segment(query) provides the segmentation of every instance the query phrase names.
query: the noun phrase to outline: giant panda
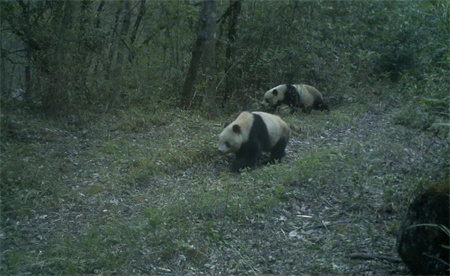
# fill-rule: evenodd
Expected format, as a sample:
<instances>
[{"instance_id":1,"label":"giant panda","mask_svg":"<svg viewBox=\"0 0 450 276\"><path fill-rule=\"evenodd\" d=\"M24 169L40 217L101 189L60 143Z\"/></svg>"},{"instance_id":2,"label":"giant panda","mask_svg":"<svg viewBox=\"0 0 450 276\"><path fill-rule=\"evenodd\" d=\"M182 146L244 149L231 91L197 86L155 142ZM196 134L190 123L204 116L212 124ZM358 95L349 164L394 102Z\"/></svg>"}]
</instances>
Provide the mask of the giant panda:
<instances>
[{"instance_id":1,"label":"giant panda","mask_svg":"<svg viewBox=\"0 0 450 276\"><path fill-rule=\"evenodd\" d=\"M280 160L285 154L285 149L290 137L290 127L278 116L263 112L249 112L245 111L240 114L235 121L225 126L219 137L219 151L226 153L235 153L236 159L232 166L232 171L239 172L243 169L255 167L258 161L262 156L262 151L271 153L270 157L270 161Z\"/></svg>"},{"instance_id":2,"label":"giant panda","mask_svg":"<svg viewBox=\"0 0 450 276\"><path fill-rule=\"evenodd\" d=\"M304 113L310 113L312 109L329 111L328 107L323 101L323 97L321 93L315 88L311 86L302 84L296 84L292 85L288 84L283 84L275 87L265 92L264 97L262 104L271 108L273 113L281 104L285 104L291 107L291 113L297 112L299 107L301 107Z\"/></svg>"}]
</instances>

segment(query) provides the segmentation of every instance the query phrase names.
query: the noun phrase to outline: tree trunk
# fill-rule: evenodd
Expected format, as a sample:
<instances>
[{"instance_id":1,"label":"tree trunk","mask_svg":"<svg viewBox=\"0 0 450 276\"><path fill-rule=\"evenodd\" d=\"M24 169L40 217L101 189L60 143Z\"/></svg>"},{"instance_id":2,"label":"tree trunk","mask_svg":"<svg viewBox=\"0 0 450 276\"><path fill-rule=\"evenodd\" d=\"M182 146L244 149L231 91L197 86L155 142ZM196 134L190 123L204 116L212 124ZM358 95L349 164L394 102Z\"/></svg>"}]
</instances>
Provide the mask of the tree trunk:
<instances>
[{"instance_id":1,"label":"tree trunk","mask_svg":"<svg viewBox=\"0 0 450 276\"><path fill-rule=\"evenodd\" d=\"M129 49L126 38L128 33L131 21L131 5L130 1L125 1L125 5L124 16L122 24L122 26L120 34L119 49L117 53L117 69L120 70L123 64L124 57L124 53Z\"/></svg>"},{"instance_id":2,"label":"tree trunk","mask_svg":"<svg viewBox=\"0 0 450 276\"><path fill-rule=\"evenodd\" d=\"M137 37L137 33L141 22L145 14L146 10L146 0L142 0L140 1L140 5L139 12L137 18L133 27L133 30L130 39L130 45L131 47L134 43ZM135 49L136 48L132 47L132 50L129 55L129 59L130 63L131 63L135 56Z\"/></svg>"},{"instance_id":3,"label":"tree trunk","mask_svg":"<svg viewBox=\"0 0 450 276\"><path fill-rule=\"evenodd\" d=\"M207 66L206 73L208 77L207 89L212 89L206 92L209 99L214 99L215 93L214 81L215 67L215 21L217 4L215 0L205 0L205 2L199 23L199 32L194 47L190 64L183 87L181 98L181 107L187 108L191 105L192 99L192 90L195 79L196 78L198 69L205 45L205 44L208 39L207 51L208 58L213 58L213 61L206 61ZM212 102L208 101L204 104L211 104ZM208 25L214 25L212 27Z\"/></svg>"},{"instance_id":4,"label":"tree trunk","mask_svg":"<svg viewBox=\"0 0 450 276\"><path fill-rule=\"evenodd\" d=\"M134 25L132 34L130 40L132 45L134 43L137 36L137 32L139 28L141 22L145 14L146 10L146 0L141 0L140 2L140 6L138 15Z\"/></svg>"},{"instance_id":5,"label":"tree trunk","mask_svg":"<svg viewBox=\"0 0 450 276\"><path fill-rule=\"evenodd\" d=\"M186 77L183 87L181 98L181 106L187 109L191 105L192 97L192 89L197 73L203 51L204 41L205 43L205 38L199 35L195 43L189 68Z\"/></svg>"},{"instance_id":6,"label":"tree trunk","mask_svg":"<svg viewBox=\"0 0 450 276\"><path fill-rule=\"evenodd\" d=\"M78 52L85 52L83 65L84 65L88 73L80 75L80 80L79 85L83 87L80 92L81 98L84 104L86 104L89 97L88 93L89 89L87 86L87 80L91 61L93 56L92 53L84 51L83 47L87 47L88 43L86 39L86 26L90 26L91 20L90 21L91 8L92 0L83 0L81 4L80 12L79 25L79 31L77 34L78 38L76 39L79 41L83 41L83 43L78 43Z\"/></svg>"},{"instance_id":7,"label":"tree trunk","mask_svg":"<svg viewBox=\"0 0 450 276\"><path fill-rule=\"evenodd\" d=\"M46 113L55 113L62 110L70 100L69 94L64 90L62 89L66 84L63 76L67 76L67 72L64 68L66 59L69 54L67 50L68 45L67 38L71 36L71 30L73 27L75 7L76 3L71 1L67 1L62 4L61 10L62 14L61 17L55 17L55 23L59 25L58 28L59 33L55 40L54 50L55 54L49 63L50 68L49 75L49 80L48 87L46 87L43 97L43 107ZM49 68L43 68L43 70L49 70ZM57 73L61 70L62 73Z\"/></svg>"},{"instance_id":8,"label":"tree trunk","mask_svg":"<svg viewBox=\"0 0 450 276\"><path fill-rule=\"evenodd\" d=\"M95 22L95 27L97 30L100 26L100 15L105 3L105 0L102 0L99 5L97 9L96 19Z\"/></svg>"},{"instance_id":9,"label":"tree trunk","mask_svg":"<svg viewBox=\"0 0 450 276\"><path fill-rule=\"evenodd\" d=\"M31 105L32 81L32 73L31 69L32 61L32 52L30 28L30 2L26 3L21 0L18 2L22 9L22 13L26 28L25 29L25 33L23 41L24 41L26 52L27 65L26 63L24 73L25 75L25 83L24 100L27 105Z\"/></svg>"},{"instance_id":10,"label":"tree trunk","mask_svg":"<svg viewBox=\"0 0 450 276\"><path fill-rule=\"evenodd\" d=\"M228 41L226 49L226 56L225 79L226 89L223 100L222 107L226 105L228 98L232 93L234 89L233 83L235 79L234 75L231 71L231 67L233 66L234 58L234 44L236 41L237 35L237 31L238 17L240 13L242 4L241 0L230 0L230 6L228 37Z\"/></svg>"},{"instance_id":11,"label":"tree trunk","mask_svg":"<svg viewBox=\"0 0 450 276\"><path fill-rule=\"evenodd\" d=\"M216 34L216 16L217 4L215 0L205 1L206 31L206 39L204 47L204 63L206 79L206 87L205 94L203 100L203 108L210 112L216 109L217 104L216 103L216 60L215 56Z\"/></svg>"},{"instance_id":12,"label":"tree trunk","mask_svg":"<svg viewBox=\"0 0 450 276\"><path fill-rule=\"evenodd\" d=\"M92 3L92 1L90 0L84 0L81 2L80 15L80 19L79 28L80 32L78 35L79 39L83 39L82 38L85 34L86 25L87 26L89 26L89 22L90 6Z\"/></svg>"},{"instance_id":13,"label":"tree trunk","mask_svg":"<svg viewBox=\"0 0 450 276\"><path fill-rule=\"evenodd\" d=\"M111 41L108 56L108 58L106 62L106 73L107 71L106 79L109 79L109 77L112 71L112 69L114 65L114 59L116 52L118 41L121 38L118 38L117 31L119 24L120 16L122 12L124 0L121 0L119 4L118 3L118 8L115 14L115 18L113 27L112 28L111 37Z\"/></svg>"}]
</instances>

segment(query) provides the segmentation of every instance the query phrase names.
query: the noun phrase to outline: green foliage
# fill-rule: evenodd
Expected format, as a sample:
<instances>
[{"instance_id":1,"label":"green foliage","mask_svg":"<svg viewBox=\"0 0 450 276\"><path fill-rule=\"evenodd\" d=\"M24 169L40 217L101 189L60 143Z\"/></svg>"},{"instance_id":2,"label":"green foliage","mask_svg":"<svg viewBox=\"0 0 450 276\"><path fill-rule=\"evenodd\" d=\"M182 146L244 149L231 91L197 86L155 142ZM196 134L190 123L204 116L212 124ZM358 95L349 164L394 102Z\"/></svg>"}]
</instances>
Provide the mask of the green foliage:
<instances>
[{"instance_id":1,"label":"green foliage","mask_svg":"<svg viewBox=\"0 0 450 276\"><path fill-rule=\"evenodd\" d=\"M428 227L437 228L442 231L448 236L450 237L450 231L445 225L431 224L417 224L409 227L409 228L422 227ZM448 248L448 245L442 245L447 248Z\"/></svg>"},{"instance_id":2,"label":"green foliage","mask_svg":"<svg viewBox=\"0 0 450 276\"><path fill-rule=\"evenodd\" d=\"M61 194L60 184L61 184L60 166L55 166L51 160L54 153L45 154L45 149L42 148L40 143L33 143L11 146L2 149L2 167L0 175L1 203L1 210L4 215L21 218L31 216L36 204L41 204L49 208L58 204L58 198Z\"/></svg>"},{"instance_id":3,"label":"green foliage","mask_svg":"<svg viewBox=\"0 0 450 276\"><path fill-rule=\"evenodd\" d=\"M395 118L396 122L413 127L426 129L433 128L441 130L445 132L449 130L446 126L450 117L449 108L450 110L450 97L448 94L448 89L450 86L447 75L448 72L444 70L436 68L430 68L433 72L424 74L425 78L424 80L419 82L417 79L409 75L404 77L401 81L402 88L405 92L404 97L405 101L408 101L404 108L400 110L400 114Z\"/></svg>"},{"instance_id":4,"label":"green foliage","mask_svg":"<svg viewBox=\"0 0 450 276\"><path fill-rule=\"evenodd\" d=\"M2 78L0 144L2 157L0 179L2 226L1 274L221 274L286 274L285 267L292 274L317 273L358 274L358 266L343 255L360 249L393 253L393 233L413 191L433 180L448 177L448 141L442 133L448 134L449 96L448 3L443 1L396 2L388 1L348 2L318 1L243 1L232 67L226 72L226 20L217 26L217 102L224 98L226 73L235 89L213 121L194 104L189 112L176 107L195 38L200 5L191 1L146 1L147 9L133 44L128 35L119 35L125 14L121 1L106 1L102 11L97 1L23 1L30 5L32 24L26 24L20 1L1 2L3 30L1 69ZM258 110L263 90L283 82L309 83L322 91L331 108L330 113L292 114L283 107L279 114L296 130L282 162L235 174L228 172L233 157L218 154L215 143L223 122L244 109ZM32 65L31 104L13 98L13 91L26 88L23 63ZM389 264L376 263L371 268L378 274L403 272ZM202 101L204 86L203 72L199 72L193 103ZM29 58L15 48L24 48L37 45ZM225 12L229 2L218 2L220 15ZM137 9L131 9L133 24L137 18ZM118 53L127 56L120 65ZM50 116L30 107L39 107ZM437 130L434 134L422 130Z\"/></svg>"},{"instance_id":5,"label":"green foliage","mask_svg":"<svg viewBox=\"0 0 450 276\"><path fill-rule=\"evenodd\" d=\"M223 100L227 74L235 90L225 105L234 111L251 108L258 109L262 92L280 83L289 82L310 84L318 88L332 106L350 98L366 99L368 86L379 80L399 83L396 93L403 97L396 101L411 100L410 95L424 92L422 98L445 100L441 91L448 91L449 84L443 80L449 71L448 28L448 16L449 4L445 1L396 2L380 1L346 3L327 1L285 1L251 2L243 1L231 68L226 69L227 18L218 24L216 56L217 64L217 101ZM46 112L66 116L85 117L87 110L103 113L108 110L136 106L152 111L159 105L173 105L178 102L196 34L196 25L201 7L188 1L146 1L146 12L141 20L135 41L131 39L133 31L122 33L121 28L127 12L120 2L105 2L100 10L100 3L60 1L46 4L28 2L32 24L26 25L26 13L18 2L3 2L2 7L4 23L11 28L4 28L1 34L9 39L2 44L3 79L11 80L2 85L2 106L7 109L13 101L13 91L25 91L24 76L19 74L14 59L33 64L33 73L31 97L34 105L43 107ZM205 80L201 71L194 92L194 103L202 101ZM31 59L12 51L18 44L35 46L38 50L31 52ZM131 11L131 23L136 25L139 11L136 4ZM228 7L228 2L219 2L218 13L223 14ZM418 86L417 91L406 89L413 84ZM129 57L122 63L118 57L124 55ZM424 112L434 111L433 106Z\"/></svg>"},{"instance_id":6,"label":"green foliage","mask_svg":"<svg viewBox=\"0 0 450 276\"><path fill-rule=\"evenodd\" d=\"M216 153L215 140L221 129L217 121L210 121L193 112L172 109L148 111L136 108L127 112L108 113L82 130L58 121L19 113L7 117L6 139L2 139L3 158L2 171L2 213L9 221L2 221L5 231L6 251L1 255L4 274L62 274L113 273L126 274L138 268L148 273L160 271L183 272L193 269L200 270L223 262L215 257L232 256L237 261L232 266L243 272L247 266L272 266L271 262L260 262L256 258L259 248L286 248L300 254L321 256L315 262L306 264L309 269L321 272L341 272L339 268L327 264L330 260L322 254L334 247L353 252L355 238L375 248L386 239L392 241L374 222L374 209L393 209L394 214L406 210L405 202L417 185L425 185L430 176L441 177L447 154L440 149L440 144L428 145L427 155L421 150L428 141L429 134L395 126L383 127L389 120L377 114L378 109L360 104L343 105L327 114L318 112L307 115L286 113L285 120L299 130L290 143L286 157L278 164L266 165L238 174L230 173L229 162L233 157ZM396 220L384 220L383 225L390 234L399 226ZM327 221L337 222L353 220L335 228L327 225ZM296 267L294 262L286 264L289 268ZM268 242L267 247L258 244ZM240 264L243 255L246 261Z\"/></svg>"}]
</instances>

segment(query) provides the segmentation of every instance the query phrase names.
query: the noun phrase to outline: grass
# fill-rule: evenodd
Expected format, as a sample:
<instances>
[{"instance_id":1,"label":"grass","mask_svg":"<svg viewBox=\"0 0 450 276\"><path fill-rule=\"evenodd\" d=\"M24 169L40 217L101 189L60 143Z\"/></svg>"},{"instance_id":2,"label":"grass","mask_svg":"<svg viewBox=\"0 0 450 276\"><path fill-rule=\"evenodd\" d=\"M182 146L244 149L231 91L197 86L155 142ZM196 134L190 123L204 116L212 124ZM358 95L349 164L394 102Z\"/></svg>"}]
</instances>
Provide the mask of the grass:
<instances>
[{"instance_id":1,"label":"grass","mask_svg":"<svg viewBox=\"0 0 450 276\"><path fill-rule=\"evenodd\" d=\"M359 274L369 270L376 274L399 273L405 271L402 265L387 263L363 263L346 258L345 254L356 252L379 252L395 256L395 233L410 198L419 187L448 175L448 139L436 137L433 133L394 124L398 111L382 103L376 105L360 102L338 106L329 113L314 112L309 115L290 115L286 109L281 111L282 117L298 131L290 142L285 159L279 164L262 166L238 175L230 172L232 156L218 155L215 144L226 117L208 120L193 112L169 109L114 111L87 125L72 125L20 112L2 115L2 164L1 179L2 233L1 270L3 275L30 274L219 274Z\"/></svg>"}]
</instances>

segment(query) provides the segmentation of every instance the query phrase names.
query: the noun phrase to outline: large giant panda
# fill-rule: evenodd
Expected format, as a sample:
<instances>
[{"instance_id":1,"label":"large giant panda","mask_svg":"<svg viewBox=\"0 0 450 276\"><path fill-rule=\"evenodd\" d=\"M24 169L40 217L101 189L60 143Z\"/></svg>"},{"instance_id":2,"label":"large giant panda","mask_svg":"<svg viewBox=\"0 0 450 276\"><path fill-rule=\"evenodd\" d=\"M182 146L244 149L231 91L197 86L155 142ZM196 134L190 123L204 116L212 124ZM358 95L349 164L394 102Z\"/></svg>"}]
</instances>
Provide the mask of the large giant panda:
<instances>
[{"instance_id":1,"label":"large giant panda","mask_svg":"<svg viewBox=\"0 0 450 276\"><path fill-rule=\"evenodd\" d=\"M232 171L239 172L245 168L250 168L254 167L262 156L262 151L271 152L270 161L281 160L285 153L285 149L290 137L290 127L278 116L263 112L249 112L245 111L240 114L235 121L225 126L219 137L219 151L226 153L235 153L236 159L232 166Z\"/></svg>"},{"instance_id":2,"label":"large giant panda","mask_svg":"<svg viewBox=\"0 0 450 276\"><path fill-rule=\"evenodd\" d=\"M328 107L323 101L323 97L321 93L315 88L311 86L302 84L297 84L293 85L287 84L283 84L275 87L265 92L264 99L262 102L263 105L269 106L272 110L273 113L281 104L285 104L291 107L291 113L297 112L299 107L301 107L304 113L310 113L312 109L321 110L325 110L329 111Z\"/></svg>"}]
</instances>

